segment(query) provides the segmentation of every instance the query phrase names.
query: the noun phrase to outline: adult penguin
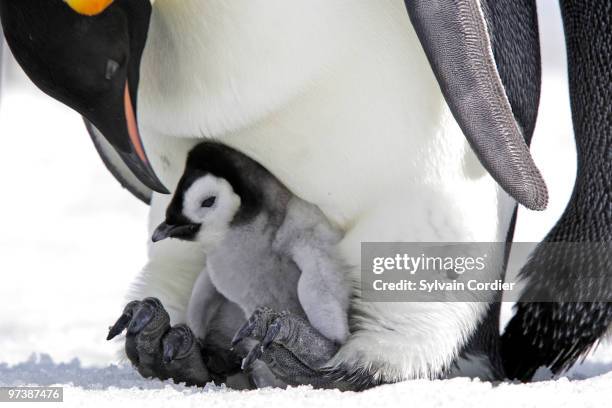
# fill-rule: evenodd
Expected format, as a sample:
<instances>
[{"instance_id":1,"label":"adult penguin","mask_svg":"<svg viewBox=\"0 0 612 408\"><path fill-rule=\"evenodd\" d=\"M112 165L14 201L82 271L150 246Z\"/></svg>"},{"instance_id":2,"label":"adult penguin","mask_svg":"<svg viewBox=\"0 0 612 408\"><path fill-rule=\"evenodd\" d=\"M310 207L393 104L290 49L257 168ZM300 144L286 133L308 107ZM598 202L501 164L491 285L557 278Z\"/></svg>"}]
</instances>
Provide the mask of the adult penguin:
<instances>
[{"instance_id":1,"label":"adult penguin","mask_svg":"<svg viewBox=\"0 0 612 408\"><path fill-rule=\"evenodd\" d=\"M0 1L4 30L13 52L32 80L45 91L78 111L87 119L102 157L118 178L141 198L151 198L151 227L160 222L169 197L157 193L175 185L188 150L202 137L217 138L258 160L301 197L316 204L347 233L342 245L347 261L359 265L360 241L503 241L511 235L517 201L536 210L546 206L546 189L526 147L533 131L538 104L540 71L535 4L531 1L510 2L457 0L406 2L410 21L400 0L362 2L336 1L235 1L157 0L152 11L148 0L23 0L19 2ZM481 362L481 371L498 378L502 373L496 329L498 306L494 297L487 303L370 303L361 301L357 291L353 307L353 334L324 372L315 372L316 383L325 386L349 382L355 387L419 377L439 377L470 359ZM150 257L130 297L158 296L175 322L183 322L193 282L205 262L187 244L172 242L150 249ZM287 382L301 382L287 374ZM495 267L503 269L502 256Z\"/></svg>"},{"instance_id":2,"label":"adult penguin","mask_svg":"<svg viewBox=\"0 0 612 408\"><path fill-rule=\"evenodd\" d=\"M612 2L561 0L561 7L567 46L571 102L577 153L577 175L573 193L562 217L531 256L521 273L527 285L516 308L515 315L505 330L502 345L504 364L508 377L529 381L539 367L549 367L554 374L563 372L584 356L609 332L612 321L612 92Z\"/></svg>"}]
</instances>

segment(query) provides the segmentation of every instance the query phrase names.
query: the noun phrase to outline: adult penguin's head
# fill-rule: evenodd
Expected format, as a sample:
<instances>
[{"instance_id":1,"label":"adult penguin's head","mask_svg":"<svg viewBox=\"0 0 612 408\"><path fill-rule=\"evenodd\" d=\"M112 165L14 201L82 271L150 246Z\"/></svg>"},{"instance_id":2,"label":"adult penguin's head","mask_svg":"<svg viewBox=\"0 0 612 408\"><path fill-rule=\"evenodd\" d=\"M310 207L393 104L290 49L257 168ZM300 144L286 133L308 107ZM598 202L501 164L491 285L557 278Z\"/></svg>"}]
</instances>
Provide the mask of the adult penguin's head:
<instances>
[{"instance_id":1,"label":"adult penguin's head","mask_svg":"<svg viewBox=\"0 0 612 408\"><path fill-rule=\"evenodd\" d=\"M137 92L139 80L140 62L147 38L152 8L149 0L0 0L0 15L6 39L15 57L31 80L46 93L76 110L93 124L116 150L135 175L150 188L159 192L168 192L153 172L143 147L137 124Z\"/></svg>"}]
</instances>

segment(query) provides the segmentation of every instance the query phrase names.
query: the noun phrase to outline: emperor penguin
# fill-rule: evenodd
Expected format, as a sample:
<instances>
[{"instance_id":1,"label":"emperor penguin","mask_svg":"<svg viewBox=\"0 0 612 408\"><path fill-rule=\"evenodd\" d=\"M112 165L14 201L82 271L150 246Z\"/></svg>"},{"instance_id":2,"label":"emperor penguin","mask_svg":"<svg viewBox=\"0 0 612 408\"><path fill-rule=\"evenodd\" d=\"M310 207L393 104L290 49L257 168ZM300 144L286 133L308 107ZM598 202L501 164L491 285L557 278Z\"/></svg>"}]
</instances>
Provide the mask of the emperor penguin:
<instances>
[{"instance_id":1,"label":"emperor penguin","mask_svg":"<svg viewBox=\"0 0 612 408\"><path fill-rule=\"evenodd\" d=\"M188 151L202 139L215 138L257 160L297 195L319 207L327 218L347 232L338 247L349 264L359 265L361 241L502 242L512 239L517 203L539 211L547 206L546 186L527 149L535 126L540 87L540 58L535 0L502 1L492 0L311 0L95 0L0 0L0 14L8 44L27 74L41 89L83 115L104 162L125 187L151 204L150 231L161 222L169 200L167 187L177 184ZM606 301L588 307L558 303L520 305L501 346L497 327L500 295L479 303L371 303L360 299L359 266L354 266L351 335L323 370L305 366L297 372L289 357L280 375L289 383L310 383L318 386L352 388L416 378L436 378L477 366L474 375L499 379L505 370L522 379L541 364L561 371L586 352L609 328L612 308ZM563 0L562 4L568 41L576 133L580 145L577 189L554 239L610 240L609 159L610 127L605 114L611 90L601 84L603 73L610 71L610 7ZM196 277L206 262L188 243L170 241L150 248L149 257L128 298L158 297L174 323L190 323L186 311ZM554 281L555 268L540 265L526 280ZM506 255L493 261L499 271L505 267ZM569 338L577 333L585 334L578 343ZM578 282L575 290L589 290Z\"/></svg>"},{"instance_id":2,"label":"emperor penguin","mask_svg":"<svg viewBox=\"0 0 612 408\"><path fill-rule=\"evenodd\" d=\"M222 349L237 370L236 357L245 357L239 368L249 373L256 386L277 385L278 381L268 381L269 371L256 362L261 359L279 357L274 345L288 349L297 361L319 368L330 360L349 334L348 317L350 286L346 280L346 266L337 253L336 246L343 234L329 222L318 208L295 196L261 165L235 150L217 142L202 142L190 151L185 169L166 214L165 221L157 227L152 238L155 243L169 238L197 242L206 256L206 268L194 285L187 312L192 325L178 331L170 327L156 328L157 321L144 325L140 333L133 333L144 346L134 356L133 363L140 365L142 350L164 350L165 359L171 366L175 356L197 360L202 358L199 354L217 353ZM139 321L139 313L134 313L131 320L119 318L119 325L113 327L111 338L134 320ZM232 366L214 368L216 377L232 373ZM193 383L206 383L206 372L201 371L192 377ZM186 354L181 352L185 344L193 344ZM153 337L143 333L152 331L160 335ZM237 308L242 312L234 315L229 312ZM159 301L154 307L162 307ZM217 324L222 318L224 325ZM154 347L156 342L163 347Z\"/></svg>"}]
</instances>

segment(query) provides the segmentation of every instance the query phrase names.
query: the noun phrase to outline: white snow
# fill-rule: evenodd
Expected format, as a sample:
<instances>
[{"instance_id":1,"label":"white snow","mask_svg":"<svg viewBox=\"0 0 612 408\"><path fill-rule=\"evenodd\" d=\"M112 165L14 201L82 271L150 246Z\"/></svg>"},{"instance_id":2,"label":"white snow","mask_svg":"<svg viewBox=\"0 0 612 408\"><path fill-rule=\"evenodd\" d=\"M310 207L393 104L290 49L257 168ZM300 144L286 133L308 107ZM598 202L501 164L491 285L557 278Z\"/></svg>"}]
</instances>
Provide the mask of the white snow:
<instances>
[{"instance_id":1,"label":"white snow","mask_svg":"<svg viewBox=\"0 0 612 408\"><path fill-rule=\"evenodd\" d=\"M146 207L121 188L104 168L85 132L79 116L34 89L14 67L9 70L10 86L4 92L0 117L0 269L2 276L0 293L0 385L65 385L65 406L91 406L134 403L155 407L182 405L216 407L302 406L341 407L375 406L490 407L597 407L609 405L612 398L612 346L604 344L564 378L527 384L494 384L462 379L439 381L415 381L381 387L361 394L318 391L303 387L283 391L271 390L240 392L212 386L201 391L143 379L128 366L116 364L117 345L105 342L107 328L122 310L127 286L146 260ZM542 214L521 210L516 237L518 241L538 241L546 234L563 210L571 191L575 166L565 68L558 65L564 55L557 11L545 15L542 25L545 68L544 89L539 121L533 146L534 155L550 187L551 199L550 209ZM557 6L554 0L542 0L540 6ZM507 303L503 309L506 321L512 313Z\"/></svg>"},{"instance_id":2,"label":"white snow","mask_svg":"<svg viewBox=\"0 0 612 408\"><path fill-rule=\"evenodd\" d=\"M383 386L361 393L343 393L333 390L314 390L309 387L299 387L286 390L266 389L251 391L237 391L210 385L203 389L196 389L155 381L143 380L129 367L83 368L77 360L66 364L54 364L48 356L41 356L12 367L0 365L0 386L15 386L27 384L52 385L64 385L64 406L86 406L90 407L132 403L149 407L190 406L215 407L318 407L342 408L402 406L471 408L484 407L598 407L605 406L612 397L612 373L584 380L563 378L555 381L537 382L529 384L507 383L495 384L462 378L442 381L431 381L421 380Z\"/></svg>"}]
</instances>

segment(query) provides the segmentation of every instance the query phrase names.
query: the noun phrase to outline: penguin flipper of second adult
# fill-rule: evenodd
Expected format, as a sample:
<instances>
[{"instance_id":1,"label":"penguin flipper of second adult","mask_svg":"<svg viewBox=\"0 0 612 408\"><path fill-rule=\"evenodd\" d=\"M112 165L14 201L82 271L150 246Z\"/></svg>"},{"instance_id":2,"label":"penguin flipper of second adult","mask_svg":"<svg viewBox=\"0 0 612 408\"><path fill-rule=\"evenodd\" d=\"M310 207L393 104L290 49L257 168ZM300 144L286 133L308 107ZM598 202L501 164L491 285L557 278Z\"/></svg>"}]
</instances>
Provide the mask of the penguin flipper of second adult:
<instances>
[{"instance_id":1,"label":"penguin flipper of second adult","mask_svg":"<svg viewBox=\"0 0 612 408\"><path fill-rule=\"evenodd\" d=\"M475 153L483 165L504 190L527 208L541 210L546 208L548 197L546 185L529 152L524 133L516 119L493 54L492 41L487 23L483 4L490 3L477 0L444 0L433 2L429 0L406 0L405 3L411 20L438 81L449 107Z\"/></svg>"},{"instance_id":2,"label":"penguin flipper of second adult","mask_svg":"<svg viewBox=\"0 0 612 408\"><path fill-rule=\"evenodd\" d=\"M566 36L572 109L578 157L578 168L575 188L564 214L521 272L527 284L520 303L516 307L516 313L503 334L502 351L507 376L528 381L541 366L550 368L554 374L561 373L587 354L609 330L612 324L612 115L610 115L612 58L612 3L577 0L562 0L561 4Z\"/></svg>"},{"instance_id":3,"label":"penguin flipper of second adult","mask_svg":"<svg viewBox=\"0 0 612 408\"><path fill-rule=\"evenodd\" d=\"M121 185L136 197L146 204L150 204L152 195L152 190L141 182L128 167L116 152L116 151L97 128L84 117L85 125L97 151L106 167L109 171Z\"/></svg>"}]
</instances>

